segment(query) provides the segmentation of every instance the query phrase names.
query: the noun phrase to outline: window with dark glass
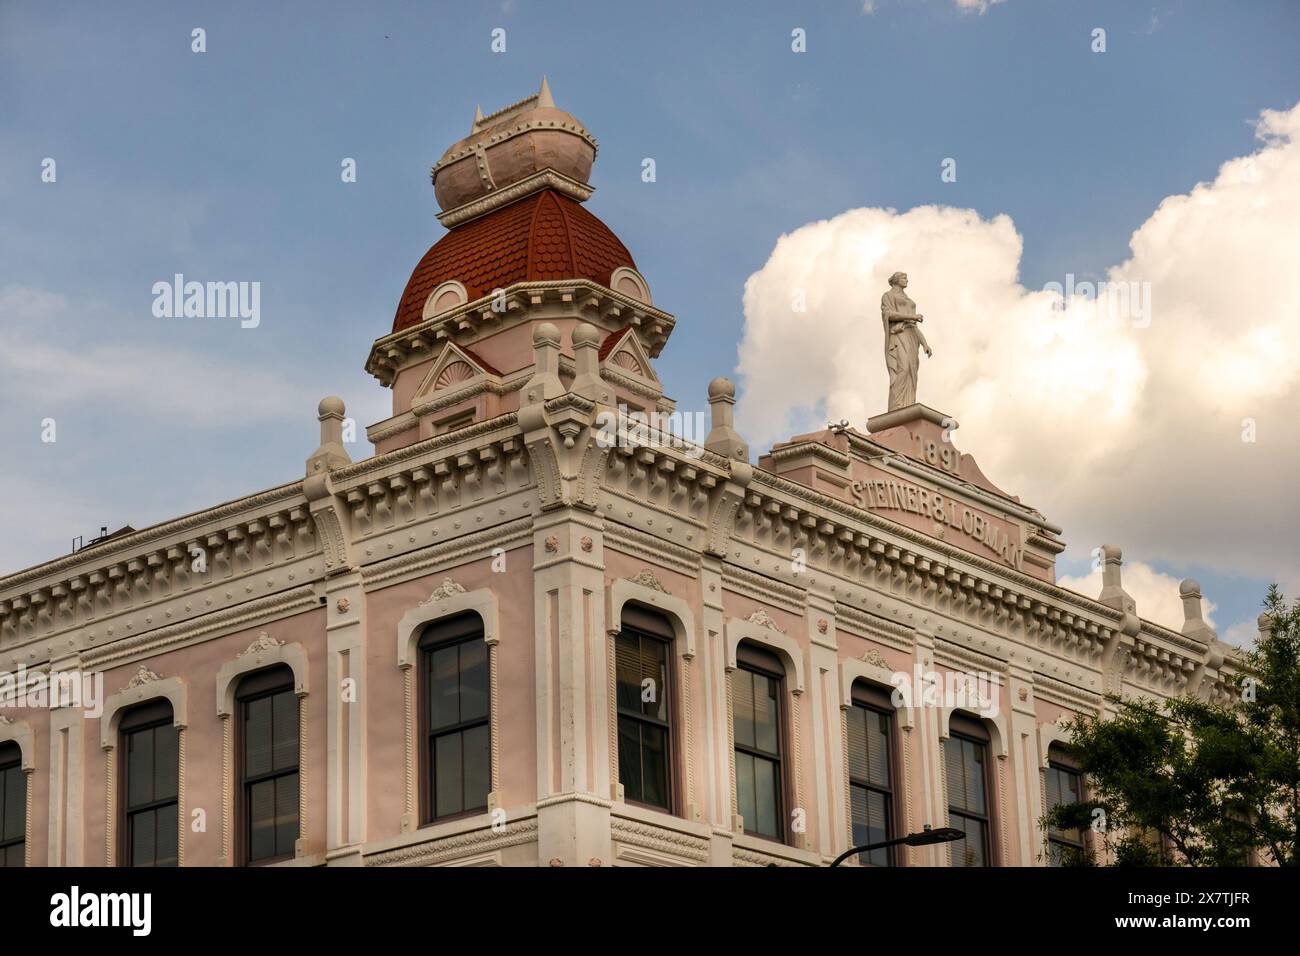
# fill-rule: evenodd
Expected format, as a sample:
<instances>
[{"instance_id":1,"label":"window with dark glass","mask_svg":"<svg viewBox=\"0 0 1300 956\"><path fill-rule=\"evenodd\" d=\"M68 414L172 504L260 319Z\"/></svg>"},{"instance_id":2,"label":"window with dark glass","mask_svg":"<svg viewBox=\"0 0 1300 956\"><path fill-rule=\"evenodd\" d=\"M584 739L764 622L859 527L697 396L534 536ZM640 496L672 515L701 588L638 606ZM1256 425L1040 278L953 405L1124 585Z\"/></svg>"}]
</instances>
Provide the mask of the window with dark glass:
<instances>
[{"instance_id":1,"label":"window with dark glass","mask_svg":"<svg viewBox=\"0 0 1300 956\"><path fill-rule=\"evenodd\" d=\"M672 743L672 695L670 666L673 632L669 623L660 616L634 607L624 608L620 631L615 641L618 736L618 773L627 800L673 811Z\"/></svg>"},{"instance_id":2,"label":"window with dark glass","mask_svg":"<svg viewBox=\"0 0 1300 956\"><path fill-rule=\"evenodd\" d=\"M1059 748L1054 747L1049 750L1049 765L1046 771L1045 785L1047 810L1050 811L1056 807L1081 802L1083 798L1082 774ZM1048 863L1053 866L1061 866L1076 860L1084 853L1084 832L1080 829L1060 830L1053 827L1048 829Z\"/></svg>"},{"instance_id":3,"label":"window with dark glass","mask_svg":"<svg viewBox=\"0 0 1300 956\"><path fill-rule=\"evenodd\" d=\"M990 813L988 797L988 769L989 735L978 720L959 714L952 714L950 726L950 737L943 743L948 796L949 825L964 832L966 837L949 843L950 866L991 866L990 827Z\"/></svg>"},{"instance_id":4,"label":"window with dark glass","mask_svg":"<svg viewBox=\"0 0 1300 956\"><path fill-rule=\"evenodd\" d=\"M422 672L422 719L425 767L422 802L426 822L486 809L491 786L489 674L488 653L480 617L470 613L431 626L422 636L419 644Z\"/></svg>"},{"instance_id":5,"label":"window with dark glass","mask_svg":"<svg viewBox=\"0 0 1300 956\"><path fill-rule=\"evenodd\" d=\"M255 673L241 681L238 695L242 838L242 858L251 864L292 857L299 834L299 700L295 694L292 670L282 666Z\"/></svg>"},{"instance_id":6,"label":"window with dark glass","mask_svg":"<svg viewBox=\"0 0 1300 956\"><path fill-rule=\"evenodd\" d=\"M853 846L861 846L894 839L893 752L893 711L888 690L858 682L853 688L853 704L847 713L849 787ZM895 864L894 847L873 850L857 855L861 865L891 866Z\"/></svg>"},{"instance_id":7,"label":"window with dark glass","mask_svg":"<svg viewBox=\"0 0 1300 956\"><path fill-rule=\"evenodd\" d=\"M122 861L126 866L176 866L178 859L178 767L179 741L170 701L158 700L132 709L123 715L120 725L122 770L122 808L123 818L121 847Z\"/></svg>"},{"instance_id":8,"label":"window with dark glass","mask_svg":"<svg viewBox=\"0 0 1300 956\"><path fill-rule=\"evenodd\" d=\"M742 643L737 650L737 668L733 673L733 707L737 806L747 832L778 840L785 839L784 810L783 739L781 696L783 681L783 667L777 657L752 645Z\"/></svg>"},{"instance_id":9,"label":"window with dark glass","mask_svg":"<svg viewBox=\"0 0 1300 956\"><path fill-rule=\"evenodd\" d=\"M21 765L21 751L15 742L0 743L0 867L23 867L25 860L25 843L27 800L26 778Z\"/></svg>"}]
</instances>

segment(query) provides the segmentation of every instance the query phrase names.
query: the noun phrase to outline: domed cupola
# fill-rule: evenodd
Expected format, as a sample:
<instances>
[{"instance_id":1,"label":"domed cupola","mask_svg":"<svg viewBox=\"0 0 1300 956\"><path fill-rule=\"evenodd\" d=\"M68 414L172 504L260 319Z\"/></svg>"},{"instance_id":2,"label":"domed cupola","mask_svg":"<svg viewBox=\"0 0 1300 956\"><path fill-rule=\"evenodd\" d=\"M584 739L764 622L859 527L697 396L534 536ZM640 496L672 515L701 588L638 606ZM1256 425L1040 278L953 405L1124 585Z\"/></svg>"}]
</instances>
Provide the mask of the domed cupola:
<instances>
[{"instance_id":1,"label":"domed cupola","mask_svg":"<svg viewBox=\"0 0 1300 956\"><path fill-rule=\"evenodd\" d=\"M522 386L533 377L537 362L535 332L544 325L560 333L557 375L566 388L578 375L573 335L600 334L592 375L608 386L611 401L642 409L672 408L650 361L660 353L676 321L656 306L627 246L584 205L595 190L587 183L597 150L596 140L574 116L556 107L546 80L535 95L487 116L477 110L470 134L449 147L431 170L440 211L438 218L448 231L420 258L399 299L391 331L375 341L365 368L393 392L393 416L367 430L378 451L386 451L518 409Z\"/></svg>"}]
</instances>

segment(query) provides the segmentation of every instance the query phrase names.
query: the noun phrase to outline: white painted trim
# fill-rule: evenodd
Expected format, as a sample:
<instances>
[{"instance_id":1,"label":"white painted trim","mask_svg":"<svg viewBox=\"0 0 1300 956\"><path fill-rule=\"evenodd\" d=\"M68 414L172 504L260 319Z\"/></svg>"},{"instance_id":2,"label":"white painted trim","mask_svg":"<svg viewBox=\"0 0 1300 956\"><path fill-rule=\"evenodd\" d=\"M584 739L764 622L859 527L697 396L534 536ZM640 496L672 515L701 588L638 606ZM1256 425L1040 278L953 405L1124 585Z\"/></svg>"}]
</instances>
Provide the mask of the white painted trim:
<instances>
[{"instance_id":1,"label":"white painted trim","mask_svg":"<svg viewBox=\"0 0 1300 956\"><path fill-rule=\"evenodd\" d=\"M625 266L620 266L611 273L609 288L622 295L628 295L628 293L619 288L619 281L624 278L629 278L640 288L640 293L635 297L640 299L647 305L653 305L648 284L643 276L635 269Z\"/></svg>"},{"instance_id":2,"label":"white painted trim","mask_svg":"<svg viewBox=\"0 0 1300 956\"><path fill-rule=\"evenodd\" d=\"M469 301L467 291L461 282L454 280L447 280L436 287L427 297L422 309L422 321L465 304ZM442 295L449 291L456 291L459 296L459 301L454 305L448 308L440 310L435 310L436 304Z\"/></svg>"},{"instance_id":3,"label":"white painted trim","mask_svg":"<svg viewBox=\"0 0 1300 956\"><path fill-rule=\"evenodd\" d=\"M26 773L30 773L36 769L34 734L29 723L25 721L18 721L11 718L9 722L0 722L0 743L12 742L17 743L20 751L21 769Z\"/></svg>"},{"instance_id":4,"label":"white painted trim","mask_svg":"<svg viewBox=\"0 0 1300 956\"><path fill-rule=\"evenodd\" d=\"M1006 715L1001 713L994 717L983 715L965 708L951 707L940 707L939 712L938 738L942 742L950 737L950 720L953 713L959 711L968 716L981 722L990 734L990 751L999 758L1008 758L1008 745L1009 735Z\"/></svg>"},{"instance_id":5,"label":"white painted trim","mask_svg":"<svg viewBox=\"0 0 1300 956\"><path fill-rule=\"evenodd\" d=\"M895 672L860 659L848 659L841 662L840 668L841 694L840 707L846 710L853 705L852 689L855 682L861 680L880 687L890 692L891 696L897 688L892 679ZM907 706L895 706L899 724L902 728L910 730L915 726L915 708Z\"/></svg>"},{"instance_id":6,"label":"white painted trim","mask_svg":"<svg viewBox=\"0 0 1300 956\"><path fill-rule=\"evenodd\" d=\"M410 609L403 615L398 624L396 653L398 667L404 670L415 665L418 658L416 647L421 633L426 624L466 611L477 612L483 623L484 641L492 646L499 642L498 601L492 590L459 591L447 590L458 586L447 578L429 599Z\"/></svg>"},{"instance_id":7,"label":"white painted trim","mask_svg":"<svg viewBox=\"0 0 1300 956\"><path fill-rule=\"evenodd\" d=\"M410 832L419 828L418 777L422 761L418 754L419 746L415 739L420 693L412 673L418 659L418 643L426 625L465 612L475 612L482 621L484 640L488 648L489 683L489 717L492 790L489 794L489 807L495 807L501 785L499 752L501 736L499 695L497 684L499 665L497 645L500 639L498 600L490 589L466 590L447 576L426 600L406 611L398 623L396 638L396 664L403 673L403 808L401 832Z\"/></svg>"},{"instance_id":8,"label":"white painted trim","mask_svg":"<svg viewBox=\"0 0 1300 956\"><path fill-rule=\"evenodd\" d=\"M675 642L680 656L689 660L694 658L697 651L695 618L690 606L685 600L621 577L612 582L607 589L609 603L606 621L611 631L616 633L621 627L621 617L624 606L630 603L663 613L673 628L676 638Z\"/></svg>"},{"instance_id":9,"label":"white painted trim","mask_svg":"<svg viewBox=\"0 0 1300 956\"><path fill-rule=\"evenodd\" d=\"M1048 770L1049 760L1049 749L1053 743L1069 744L1072 739L1071 735L1059 722L1052 724L1038 724L1039 759L1040 757L1039 770Z\"/></svg>"},{"instance_id":10,"label":"white painted trim","mask_svg":"<svg viewBox=\"0 0 1300 956\"><path fill-rule=\"evenodd\" d=\"M164 698L170 702L173 713L173 726L178 730L183 730L187 725L187 688L183 678L174 677L151 681L133 688L127 688L106 698L100 720L101 738L101 748L105 750L115 749L117 741L117 729L124 711L138 704L152 700Z\"/></svg>"},{"instance_id":11,"label":"white painted trim","mask_svg":"<svg viewBox=\"0 0 1300 956\"><path fill-rule=\"evenodd\" d=\"M226 717L235 713L234 700L238 679L246 674L268 668L277 664L284 664L290 667L294 676L294 693L301 698L308 694L308 665L307 654L301 642L245 651L234 659L222 664L217 673L216 686L217 717Z\"/></svg>"},{"instance_id":12,"label":"white painted trim","mask_svg":"<svg viewBox=\"0 0 1300 956\"><path fill-rule=\"evenodd\" d=\"M729 618L725 623L726 648L727 652L726 665L728 671L734 671L737 666L737 646L745 639L774 650L783 659L789 680L789 690L796 695L802 694L804 687L804 673L801 648L793 638L771 628L741 619Z\"/></svg>"}]
</instances>

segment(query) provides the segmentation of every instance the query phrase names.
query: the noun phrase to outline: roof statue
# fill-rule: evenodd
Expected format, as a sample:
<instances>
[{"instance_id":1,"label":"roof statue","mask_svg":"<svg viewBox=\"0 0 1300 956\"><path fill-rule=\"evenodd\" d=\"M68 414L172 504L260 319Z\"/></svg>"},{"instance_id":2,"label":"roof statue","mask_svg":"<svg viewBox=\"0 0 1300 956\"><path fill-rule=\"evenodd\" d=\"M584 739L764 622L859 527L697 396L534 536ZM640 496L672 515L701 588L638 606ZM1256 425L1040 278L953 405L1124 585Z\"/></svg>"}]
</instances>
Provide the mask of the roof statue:
<instances>
[{"instance_id":1,"label":"roof statue","mask_svg":"<svg viewBox=\"0 0 1300 956\"><path fill-rule=\"evenodd\" d=\"M885 356L889 377L888 411L894 411L915 404L919 366L919 349L924 349L927 357L932 356L932 350L919 327L924 317L917 313L915 303L905 292L908 282L906 273L896 272L889 279L890 288L881 298L881 312L885 335Z\"/></svg>"}]
</instances>

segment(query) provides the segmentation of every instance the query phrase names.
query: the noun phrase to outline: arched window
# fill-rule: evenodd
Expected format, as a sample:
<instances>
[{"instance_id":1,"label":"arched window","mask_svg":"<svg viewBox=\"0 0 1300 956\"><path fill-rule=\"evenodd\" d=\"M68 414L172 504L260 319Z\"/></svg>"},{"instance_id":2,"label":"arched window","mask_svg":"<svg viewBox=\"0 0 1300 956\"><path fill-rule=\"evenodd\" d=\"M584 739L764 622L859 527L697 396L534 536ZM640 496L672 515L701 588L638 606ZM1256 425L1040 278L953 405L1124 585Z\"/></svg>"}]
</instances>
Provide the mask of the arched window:
<instances>
[{"instance_id":1,"label":"arched window","mask_svg":"<svg viewBox=\"0 0 1300 956\"><path fill-rule=\"evenodd\" d=\"M785 840L786 783L784 730L785 718L784 697L785 669L777 655L744 640L738 645L736 655L737 667L733 674L733 720L737 807L747 833L776 840Z\"/></svg>"},{"instance_id":2,"label":"arched window","mask_svg":"<svg viewBox=\"0 0 1300 956\"><path fill-rule=\"evenodd\" d=\"M21 763L21 750L16 742L0 742L0 867L23 867L25 860L25 844L27 801L27 789L25 776Z\"/></svg>"},{"instance_id":3,"label":"arched window","mask_svg":"<svg viewBox=\"0 0 1300 956\"><path fill-rule=\"evenodd\" d=\"M120 724L122 770L121 775L122 838L120 844L121 864L128 866L176 866L178 861L178 776L179 737L175 727L171 702L165 699L156 699L132 708L123 715Z\"/></svg>"},{"instance_id":4,"label":"arched window","mask_svg":"<svg viewBox=\"0 0 1300 956\"><path fill-rule=\"evenodd\" d=\"M1083 776L1075 762L1066 749L1054 744L1048 750L1048 767L1045 773L1045 785L1046 808L1048 812L1057 807L1084 801ZM1068 865L1082 858L1085 851L1084 832L1080 829L1063 830L1048 828L1048 861L1051 866Z\"/></svg>"},{"instance_id":5,"label":"arched window","mask_svg":"<svg viewBox=\"0 0 1300 956\"><path fill-rule=\"evenodd\" d=\"M674 631L664 616L627 604L622 611L620 631L615 640L618 741L618 775L626 800L673 812L675 804L673 730L675 699L671 666Z\"/></svg>"},{"instance_id":6,"label":"arched window","mask_svg":"<svg viewBox=\"0 0 1300 956\"><path fill-rule=\"evenodd\" d=\"M491 786L491 741L489 659L482 620L477 614L469 613L436 622L427 628L419 640L421 684L421 737L424 741L425 772L422 778L422 816L425 823L486 810Z\"/></svg>"},{"instance_id":7,"label":"arched window","mask_svg":"<svg viewBox=\"0 0 1300 956\"><path fill-rule=\"evenodd\" d=\"M853 845L860 846L892 840L896 835L895 767L895 714L889 690L858 680L852 687L852 705L847 712L849 784ZM892 866L897 862L893 846L858 854L861 865Z\"/></svg>"},{"instance_id":8,"label":"arched window","mask_svg":"<svg viewBox=\"0 0 1300 956\"><path fill-rule=\"evenodd\" d=\"M293 857L299 833L299 702L296 695L293 672L288 666L278 665L249 675L241 679L237 692L241 851L240 858L247 864L272 862Z\"/></svg>"},{"instance_id":9,"label":"arched window","mask_svg":"<svg viewBox=\"0 0 1300 956\"><path fill-rule=\"evenodd\" d=\"M949 843L950 865L976 867L991 866L990 816L989 732L977 718L960 713L953 713L950 720L950 735L944 743L944 753L950 826L965 832L966 838Z\"/></svg>"}]
</instances>

